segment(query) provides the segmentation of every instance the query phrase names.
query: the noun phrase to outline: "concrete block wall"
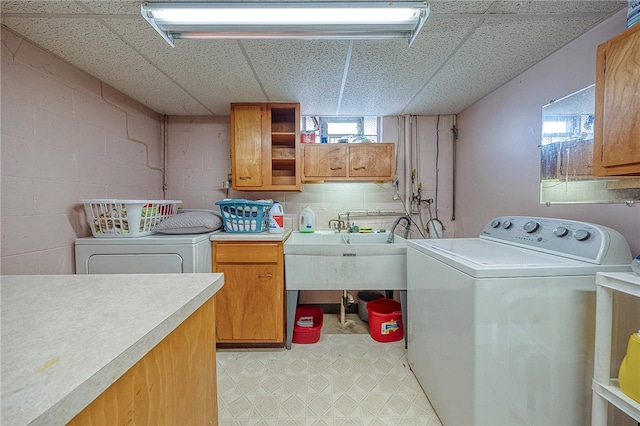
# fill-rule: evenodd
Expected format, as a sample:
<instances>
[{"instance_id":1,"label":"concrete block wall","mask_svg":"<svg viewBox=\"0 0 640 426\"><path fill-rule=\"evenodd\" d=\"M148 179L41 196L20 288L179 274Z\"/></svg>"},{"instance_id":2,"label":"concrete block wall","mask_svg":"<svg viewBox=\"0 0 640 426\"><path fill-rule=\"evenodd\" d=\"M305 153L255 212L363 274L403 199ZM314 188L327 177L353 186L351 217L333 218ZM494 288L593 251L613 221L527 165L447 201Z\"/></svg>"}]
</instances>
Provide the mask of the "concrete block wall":
<instances>
[{"instance_id":1,"label":"concrete block wall","mask_svg":"<svg viewBox=\"0 0 640 426\"><path fill-rule=\"evenodd\" d=\"M78 237L91 235L78 200L86 198L128 198L161 199L163 154L161 133L161 116L100 81L3 28L1 60L2 87L1 108L1 225L2 235L0 273L5 274L59 274L75 272L74 241Z\"/></svg>"}]
</instances>

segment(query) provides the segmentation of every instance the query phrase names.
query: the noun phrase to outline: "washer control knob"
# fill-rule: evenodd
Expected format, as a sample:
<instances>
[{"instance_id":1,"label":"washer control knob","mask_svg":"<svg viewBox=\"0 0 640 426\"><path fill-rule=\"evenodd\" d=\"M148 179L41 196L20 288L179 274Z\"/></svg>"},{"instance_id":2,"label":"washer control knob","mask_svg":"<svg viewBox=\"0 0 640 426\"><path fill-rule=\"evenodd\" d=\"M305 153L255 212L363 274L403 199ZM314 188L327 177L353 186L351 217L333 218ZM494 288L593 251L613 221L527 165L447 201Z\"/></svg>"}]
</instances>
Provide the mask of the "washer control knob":
<instances>
[{"instance_id":1,"label":"washer control knob","mask_svg":"<svg viewBox=\"0 0 640 426\"><path fill-rule=\"evenodd\" d=\"M523 226L523 230L528 233L532 233L539 229L539 223L538 223L534 221L529 221Z\"/></svg>"},{"instance_id":2,"label":"washer control knob","mask_svg":"<svg viewBox=\"0 0 640 426\"><path fill-rule=\"evenodd\" d=\"M590 236L591 235L588 231L583 229L578 229L580 230L575 231L573 235L575 239L579 241L583 241L587 240Z\"/></svg>"},{"instance_id":3,"label":"washer control knob","mask_svg":"<svg viewBox=\"0 0 640 426\"><path fill-rule=\"evenodd\" d=\"M500 225L500 220L496 219L492 221L490 225L493 228L498 228Z\"/></svg>"},{"instance_id":4,"label":"washer control knob","mask_svg":"<svg viewBox=\"0 0 640 426\"><path fill-rule=\"evenodd\" d=\"M567 235L568 233L568 229L564 227L560 226L560 227L555 228L553 232L557 237L563 237Z\"/></svg>"},{"instance_id":5,"label":"washer control knob","mask_svg":"<svg viewBox=\"0 0 640 426\"><path fill-rule=\"evenodd\" d=\"M511 221L507 220L503 222L502 227L505 229L510 229L513 225L513 223Z\"/></svg>"}]
</instances>

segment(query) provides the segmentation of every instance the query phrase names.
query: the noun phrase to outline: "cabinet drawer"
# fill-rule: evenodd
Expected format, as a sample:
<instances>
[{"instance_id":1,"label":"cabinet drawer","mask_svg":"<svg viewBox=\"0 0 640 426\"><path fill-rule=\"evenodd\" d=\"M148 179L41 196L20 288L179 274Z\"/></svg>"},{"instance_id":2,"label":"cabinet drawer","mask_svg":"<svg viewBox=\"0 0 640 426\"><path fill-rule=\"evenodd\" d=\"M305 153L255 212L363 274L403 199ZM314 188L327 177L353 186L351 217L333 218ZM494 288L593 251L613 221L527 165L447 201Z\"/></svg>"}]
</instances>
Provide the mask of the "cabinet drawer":
<instances>
[{"instance_id":1,"label":"cabinet drawer","mask_svg":"<svg viewBox=\"0 0 640 426\"><path fill-rule=\"evenodd\" d=\"M214 244L215 259L215 263L278 263L278 243L258 243L252 242L250 243L218 243Z\"/></svg>"}]
</instances>

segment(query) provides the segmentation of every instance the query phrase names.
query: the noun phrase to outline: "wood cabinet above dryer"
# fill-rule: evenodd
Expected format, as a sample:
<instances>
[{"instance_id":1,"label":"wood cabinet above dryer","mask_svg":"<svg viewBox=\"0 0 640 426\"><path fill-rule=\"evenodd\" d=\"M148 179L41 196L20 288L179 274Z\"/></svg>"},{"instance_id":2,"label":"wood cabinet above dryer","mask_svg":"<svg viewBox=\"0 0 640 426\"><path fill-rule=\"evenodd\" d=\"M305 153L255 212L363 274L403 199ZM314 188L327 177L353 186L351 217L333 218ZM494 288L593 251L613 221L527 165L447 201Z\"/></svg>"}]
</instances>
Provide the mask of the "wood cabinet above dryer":
<instances>
[{"instance_id":1,"label":"wood cabinet above dryer","mask_svg":"<svg viewBox=\"0 0 640 426\"><path fill-rule=\"evenodd\" d=\"M266 190L300 190L301 185L300 174L300 111L298 103L232 103L231 108L231 135L232 189L237 190L257 191Z\"/></svg>"}]
</instances>

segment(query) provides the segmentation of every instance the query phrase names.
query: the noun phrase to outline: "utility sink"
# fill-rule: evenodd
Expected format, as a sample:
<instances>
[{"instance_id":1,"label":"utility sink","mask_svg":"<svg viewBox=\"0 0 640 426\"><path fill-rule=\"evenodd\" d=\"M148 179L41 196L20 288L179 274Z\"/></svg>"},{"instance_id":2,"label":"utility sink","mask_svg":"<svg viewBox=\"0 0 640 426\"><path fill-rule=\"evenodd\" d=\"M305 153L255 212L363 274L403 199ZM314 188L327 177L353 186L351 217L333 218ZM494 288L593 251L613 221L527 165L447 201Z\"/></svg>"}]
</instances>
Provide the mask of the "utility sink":
<instances>
[{"instance_id":1,"label":"utility sink","mask_svg":"<svg viewBox=\"0 0 640 426\"><path fill-rule=\"evenodd\" d=\"M285 283L287 291L287 303L286 349L291 349L298 295L300 290L399 290L404 323L406 324L406 275L406 239L394 234L393 243L388 243L390 233L349 233L329 231L317 231L313 233L301 233L295 230L284 243ZM405 325L405 348L407 328Z\"/></svg>"},{"instance_id":2,"label":"utility sink","mask_svg":"<svg viewBox=\"0 0 640 426\"><path fill-rule=\"evenodd\" d=\"M387 242L391 233L353 233L322 231L308 234L294 231L284 244L286 290L325 290L329 289L368 290L406 290L406 239L395 234L392 244Z\"/></svg>"}]
</instances>

